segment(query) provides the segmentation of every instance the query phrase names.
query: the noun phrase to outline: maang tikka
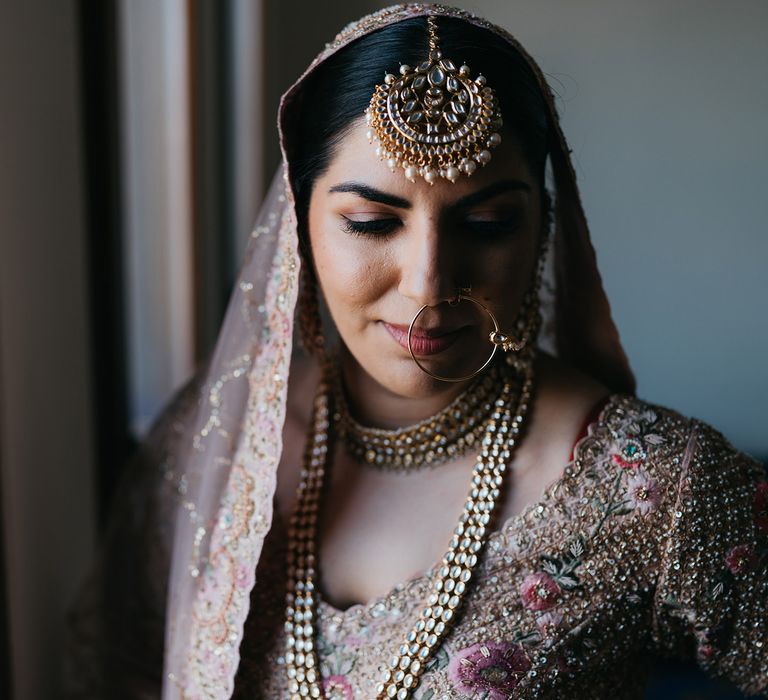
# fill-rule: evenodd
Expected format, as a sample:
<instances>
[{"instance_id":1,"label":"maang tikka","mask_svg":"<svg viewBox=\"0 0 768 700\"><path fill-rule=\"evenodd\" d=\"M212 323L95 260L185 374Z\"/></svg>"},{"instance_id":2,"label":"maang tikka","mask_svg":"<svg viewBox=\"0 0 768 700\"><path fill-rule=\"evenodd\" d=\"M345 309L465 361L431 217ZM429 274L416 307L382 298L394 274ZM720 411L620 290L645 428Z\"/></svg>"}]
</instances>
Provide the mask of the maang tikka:
<instances>
[{"instance_id":1,"label":"maang tikka","mask_svg":"<svg viewBox=\"0 0 768 700\"><path fill-rule=\"evenodd\" d=\"M453 61L444 57L438 46L436 19L428 15L429 47L428 59L414 68L407 65L400 65L400 76L387 74L383 85L376 86L366 113L369 140L376 146L377 155L393 169L402 168L406 177L413 182L420 175L431 185L440 177L455 182L462 172L469 177L479 165L485 165L492 159L490 150L501 143L502 120L495 94L481 74L471 80L469 66L463 65L457 69Z\"/></svg>"}]
</instances>

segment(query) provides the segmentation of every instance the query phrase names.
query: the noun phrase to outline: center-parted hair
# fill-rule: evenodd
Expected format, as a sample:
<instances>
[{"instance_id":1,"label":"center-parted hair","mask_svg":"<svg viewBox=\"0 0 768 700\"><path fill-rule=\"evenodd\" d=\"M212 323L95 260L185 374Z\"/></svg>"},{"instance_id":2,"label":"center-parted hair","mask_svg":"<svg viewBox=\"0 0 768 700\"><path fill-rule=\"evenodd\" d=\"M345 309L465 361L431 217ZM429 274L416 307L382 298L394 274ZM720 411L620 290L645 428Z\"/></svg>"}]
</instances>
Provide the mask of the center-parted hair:
<instances>
[{"instance_id":1,"label":"center-parted hair","mask_svg":"<svg viewBox=\"0 0 768 700\"><path fill-rule=\"evenodd\" d=\"M398 22L358 39L331 56L308 77L299 97L291 106L295 137L290 157L293 190L296 196L299 235L302 247L308 246L307 223L309 202L314 182L328 167L337 145L356 121L363 118L377 84L382 83L386 73L397 73L401 64L417 65L426 59L429 51L429 36L426 16ZM467 63L475 73L482 73L496 94L504 121L503 133L516 137L532 173L543 183L544 167L548 150L547 109L536 78L525 60L508 42L491 31L456 18L437 17L437 30L443 55L458 64Z\"/></svg>"}]
</instances>

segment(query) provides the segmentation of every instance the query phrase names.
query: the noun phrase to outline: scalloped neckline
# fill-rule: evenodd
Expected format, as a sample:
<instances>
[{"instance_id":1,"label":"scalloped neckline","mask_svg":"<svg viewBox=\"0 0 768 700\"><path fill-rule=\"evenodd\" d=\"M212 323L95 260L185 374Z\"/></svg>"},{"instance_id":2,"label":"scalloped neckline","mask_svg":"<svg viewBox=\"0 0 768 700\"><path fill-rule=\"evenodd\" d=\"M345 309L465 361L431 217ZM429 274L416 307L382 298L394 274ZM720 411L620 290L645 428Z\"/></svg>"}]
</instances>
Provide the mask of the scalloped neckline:
<instances>
[{"instance_id":1,"label":"scalloped neckline","mask_svg":"<svg viewBox=\"0 0 768 700\"><path fill-rule=\"evenodd\" d=\"M484 568L488 561L489 550L493 551L493 543L503 544L503 540L522 527L535 511L542 512L551 502L564 483L578 474L574 468L581 459L580 453L584 443L603 427L606 415L621 399L626 398L626 394L612 393L606 397L605 402L597 417L588 424L585 432L573 446L573 458L567 462L556 479L543 488L541 496L517 513L509 517L489 534L484 551L484 555L479 566ZM432 567L417 575L393 586L385 593L365 602L355 603L344 609L338 608L326 600L318 586L316 590L318 610L321 620L330 617L345 618L358 617L370 612L375 608L400 598L405 592L428 583L440 563L435 563Z\"/></svg>"}]
</instances>

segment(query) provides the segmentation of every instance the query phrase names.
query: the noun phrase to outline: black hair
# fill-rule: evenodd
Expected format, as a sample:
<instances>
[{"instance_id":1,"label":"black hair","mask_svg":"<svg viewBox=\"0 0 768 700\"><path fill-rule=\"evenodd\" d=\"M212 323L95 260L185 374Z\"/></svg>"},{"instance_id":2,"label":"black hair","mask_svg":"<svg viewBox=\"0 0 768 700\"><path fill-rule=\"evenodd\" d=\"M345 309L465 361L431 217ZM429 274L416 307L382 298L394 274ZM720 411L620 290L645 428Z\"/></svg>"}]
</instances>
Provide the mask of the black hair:
<instances>
[{"instance_id":1,"label":"black hair","mask_svg":"<svg viewBox=\"0 0 768 700\"><path fill-rule=\"evenodd\" d=\"M296 200L300 242L307 246L307 221L309 202L314 182L328 167L336 146L354 122L363 116L376 85L382 83L385 73L397 73L400 64L417 65L426 59L428 40L427 20L424 16L395 23L358 39L340 50L325 61L307 77L299 99L291 105L291 132L295 139L290 147L291 177ZM545 162L548 150L547 136L548 130L547 110L540 86L529 64L513 46L494 32L455 18L437 17L437 26L440 50L460 66L463 62L470 66L473 76L482 73L496 94L504 121L504 129L517 137L532 173L543 183Z\"/></svg>"}]
</instances>

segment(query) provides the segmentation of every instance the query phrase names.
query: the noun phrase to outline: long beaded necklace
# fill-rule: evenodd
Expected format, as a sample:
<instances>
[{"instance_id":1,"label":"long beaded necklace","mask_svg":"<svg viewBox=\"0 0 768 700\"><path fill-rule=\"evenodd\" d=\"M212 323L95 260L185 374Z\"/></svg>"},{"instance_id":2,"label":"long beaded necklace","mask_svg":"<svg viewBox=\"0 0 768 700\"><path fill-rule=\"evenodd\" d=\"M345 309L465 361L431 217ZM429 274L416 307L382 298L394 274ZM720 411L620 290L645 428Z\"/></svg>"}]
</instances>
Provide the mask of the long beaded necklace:
<instances>
[{"instance_id":1,"label":"long beaded necklace","mask_svg":"<svg viewBox=\"0 0 768 700\"><path fill-rule=\"evenodd\" d=\"M503 386L487 424L465 505L440 566L433 576L425 605L416 622L381 672L376 689L376 700L391 698L406 700L417 686L427 663L437 650L450 629L467 592L469 583L489 534L488 528L503 485L503 477L519 439L532 395L533 379L531 355L526 352L524 357L516 358L514 365L519 375L520 388L516 407L509 406L514 395L513 377L503 375ZM304 466L297 494L297 503L291 519L288 542L288 586L286 598L286 663L291 700L323 697L319 667L314 644L316 610L318 596L315 583L317 577L316 556L319 504L326 468L329 444L331 382L327 371L319 385L314 404L313 430L306 447Z\"/></svg>"}]
</instances>

